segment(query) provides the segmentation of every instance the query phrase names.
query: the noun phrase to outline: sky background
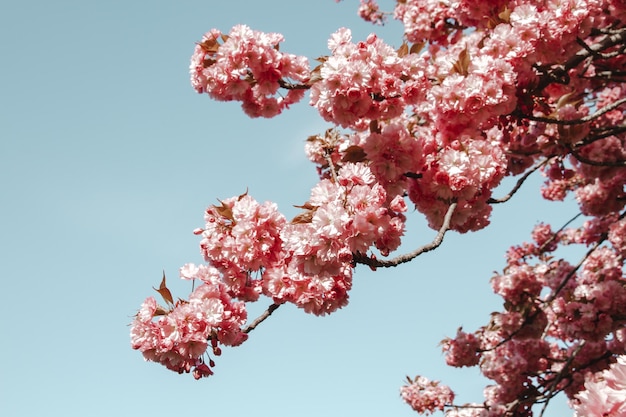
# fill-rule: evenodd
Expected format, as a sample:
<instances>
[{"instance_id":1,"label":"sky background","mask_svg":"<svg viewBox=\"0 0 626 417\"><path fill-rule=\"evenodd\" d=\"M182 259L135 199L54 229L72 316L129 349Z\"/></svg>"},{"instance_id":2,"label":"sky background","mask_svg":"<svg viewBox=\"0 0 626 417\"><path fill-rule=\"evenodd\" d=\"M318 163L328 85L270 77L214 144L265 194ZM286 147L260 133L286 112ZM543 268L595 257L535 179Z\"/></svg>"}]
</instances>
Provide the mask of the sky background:
<instances>
[{"instance_id":1,"label":"sky background","mask_svg":"<svg viewBox=\"0 0 626 417\"><path fill-rule=\"evenodd\" d=\"M403 266L374 273L362 266L357 268L349 306L325 318L308 315L292 306L283 306L253 332L243 346L223 350L211 378L197 381L143 360L140 353L130 348L128 326L144 298L154 295L164 270L174 296L187 297L191 284L178 280L178 268L188 262L202 262L193 229L202 226L204 207L248 190L258 201L274 200L289 219L297 212L293 205L305 202L317 178L303 151L304 139L329 127L305 101L273 120L248 119L236 103L218 103L196 94L189 84L188 65L196 41L213 26L227 33L234 24L244 23L257 30L281 32L287 37L280 50L314 58L325 54L328 36L341 26L351 27L356 41L375 30L388 43L399 47L402 37L397 23L381 28L361 22L356 15L357 1L197 1L67 1L21 0L0 5L0 43L2 58L0 85L0 253L3 330L0 339L0 415L4 417L59 416L67 417L209 415L254 416L416 416L398 395L405 376L419 374L448 383L457 393L457 402L482 401L483 382L475 369L457 370L446 367L438 343L461 326L470 331L488 322L489 313L500 308L500 300L491 293L489 278L504 265L504 253L509 246L527 240L532 226L543 219L559 226L577 212L572 204L543 203L537 191L542 178L535 175L510 203L495 207L490 228L468 235L448 234L442 247ZM435 233L425 228L418 213L412 214L404 252L430 241ZM571 416L563 401L550 407L545 417ZM265 300L250 308L252 319L271 301Z\"/></svg>"}]
</instances>

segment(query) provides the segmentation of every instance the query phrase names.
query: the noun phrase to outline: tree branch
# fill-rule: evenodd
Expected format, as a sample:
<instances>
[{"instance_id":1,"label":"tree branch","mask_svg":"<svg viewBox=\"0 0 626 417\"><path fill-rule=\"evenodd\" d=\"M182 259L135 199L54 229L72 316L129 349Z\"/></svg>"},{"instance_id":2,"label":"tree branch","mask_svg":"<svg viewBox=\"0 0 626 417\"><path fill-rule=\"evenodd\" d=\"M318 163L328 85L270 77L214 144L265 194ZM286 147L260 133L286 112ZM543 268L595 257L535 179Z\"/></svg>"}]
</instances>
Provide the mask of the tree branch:
<instances>
[{"instance_id":1,"label":"tree branch","mask_svg":"<svg viewBox=\"0 0 626 417\"><path fill-rule=\"evenodd\" d=\"M577 272L584 263L594 251L598 248L608 239L608 233L603 233L599 238L586 253L576 266L572 269L554 291L543 303L550 303L554 301L557 297L559 293L563 290L569 281ZM618 220L623 220L626 216L626 210L618 216Z\"/></svg>"},{"instance_id":2,"label":"tree branch","mask_svg":"<svg viewBox=\"0 0 626 417\"><path fill-rule=\"evenodd\" d=\"M558 384L562 381L565 376L565 371L571 371L570 367L572 363L576 357L580 352L585 345L586 341L584 339L574 350L570 356L567 359L564 365L558 373L552 382L547 388L544 392L542 396L537 397L537 401L538 400L544 399L541 397L545 397L545 401L541 410L539 417L543 417L544 414L551 399L563 389L557 389Z\"/></svg>"},{"instance_id":3,"label":"tree branch","mask_svg":"<svg viewBox=\"0 0 626 417\"><path fill-rule=\"evenodd\" d=\"M280 87L288 90L295 90L302 89L306 90L311 88L311 86L306 84L296 84L289 82L285 81L282 78L278 80L278 83Z\"/></svg>"},{"instance_id":4,"label":"tree branch","mask_svg":"<svg viewBox=\"0 0 626 417\"><path fill-rule=\"evenodd\" d=\"M575 125L587 123L601 116L610 111L615 109L626 102L626 98L622 98L598 110L594 113L590 115L578 119L568 120L564 120L547 117L519 114L518 116L532 121L555 124L562 125Z\"/></svg>"},{"instance_id":5,"label":"tree branch","mask_svg":"<svg viewBox=\"0 0 626 417\"><path fill-rule=\"evenodd\" d=\"M446 233L449 229L452 216L457 206L457 202L453 202L448 209L445 215L443 223L437 235L431 243L424 245L409 253L386 260L379 260L360 253L353 254L353 262L357 264L362 264L367 265L373 268L380 267L394 267L404 263L409 262L418 256L424 253L435 249L440 246Z\"/></svg>"},{"instance_id":6,"label":"tree branch","mask_svg":"<svg viewBox=\"0 0 626 417\"><path fill-rule=\"evenodd\" d=\"M590 136L594 139L588 143L592 143L594 141L602 139L607 137L617 135L626 132L626 124L622 124L604 128L591 129Z\"/></svg>"},{"instance_id":7,"label":"tree branch","mask_svg":"<svg viewBox=\"0 0 626 417\"><path fill-rule=\"evenodd\" d=\"M529 176L537 170L546 164L551 158L546 158L545 160L533 167L522 176L517 182L511 191L505 196L498 199L490 198L487 201L488 204L496 204L503 203L507 201L520 189L522 185Z\"/></svg>"},{"instance_id":8,"label":"tree branch","mask_svg":"<svg viewBox=\"0 0 626 417\"><path fill-rule=\"evenodd\" d=\"M580 162L588 165L597 166L621 167L626 166L626 160L608 161L595 161L582 156L577 151L577 150L570 146L568 146L571 154L574 158Z\"/></svg>"},{"instance_id":9,"label":"tree branch","mask_svg":"<svg viewBox=\"0 0 626 417\"><path fill-rule=\"evenodd\" d=\"M243 329L243 333L248 333L255 329L255 328L272 314L275 310L279 308L281 304L272 303L259 317L258 317L250 324L246 327Z\"/></svg>"},{"instance_id":10,"label":"tree branch","mask_svg":"<svg viewBox=\"0 0 626 417\"><path fill-rule=\"evenodd\" d=\"M569 80L568 71L576 67L588 58L594 56L603 51L621 43L626 42L626 28L619 28L621 29L609 32L602 40L590 46L583 48L571 58L561 65L545 66L541 66L545 69L541 75L541 80L533 90L538 93L550 84L555 82L562 83ZM537 69L542 72L542 67Z\"/></svg>"}]
</instances>

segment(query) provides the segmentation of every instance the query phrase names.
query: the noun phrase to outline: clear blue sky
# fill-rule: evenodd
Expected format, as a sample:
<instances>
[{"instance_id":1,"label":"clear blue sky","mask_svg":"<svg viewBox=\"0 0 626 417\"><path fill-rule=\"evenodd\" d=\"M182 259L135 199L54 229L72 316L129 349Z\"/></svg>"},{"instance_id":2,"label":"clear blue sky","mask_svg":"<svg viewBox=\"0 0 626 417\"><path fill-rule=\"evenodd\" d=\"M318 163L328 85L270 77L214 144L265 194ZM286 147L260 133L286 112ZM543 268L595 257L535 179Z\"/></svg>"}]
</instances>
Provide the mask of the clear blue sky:
<instances>
[{"instance_id":1,"label":"clear blue sky","mask_svg":"<svg viewBox=\"0 0 626 417\"><path fill-rule=\"evenodd\" d=\"M481 233L448 236L442 248L394 270L374 272L358 267L349 307L322 319L285 306L254 331L243 346L223 351L211 378L196 382L190 375L177 375L144 360L129 347L129 322L145 297L153 294L164 269L175 296L187 296L189 285L176 279L181 264L201 261L194 229L201 226L204 207L247 190L260 201L275 200L288 217L296 213L291 205L304 203L317 176L302 152L305 137L330 127L304 102L274 120L249 120L236 104L217 103L194 92L188 82L188 60L196 41L213 26L225 31L242 22L257 30L282 32L287 39L280 49L314 58L326 54L327 36L341 26L351 27L357 40L376 30L387 42L398 47L402 40L397 24L378 29L356 18L357 1L220 1L58 1L27 0L3 3L0 14L2 66L0 81L0 252L3 328L0 361L0 415L4 417L59 416L70 417L208 415L253 416L415 416L397 392L407 374L443 380L459 393L459 402L482 401L482 385L475 370L448 370L437 343L461 326L470 331L487 322L489 313L499 308L500 301L490 293L489 280L493 271L501 268L506 247L527 239L532 226L540 220L566 219L576 212L572 205L544 204L537 196L538 176L506 206L496 206L492 226ZM434 233L424 228L416 212L404 250L429 242ZM561 404L545 416L572 415ZM268 305L268 300L251 309L253 314Z\"/></svg>"}]
</instances>

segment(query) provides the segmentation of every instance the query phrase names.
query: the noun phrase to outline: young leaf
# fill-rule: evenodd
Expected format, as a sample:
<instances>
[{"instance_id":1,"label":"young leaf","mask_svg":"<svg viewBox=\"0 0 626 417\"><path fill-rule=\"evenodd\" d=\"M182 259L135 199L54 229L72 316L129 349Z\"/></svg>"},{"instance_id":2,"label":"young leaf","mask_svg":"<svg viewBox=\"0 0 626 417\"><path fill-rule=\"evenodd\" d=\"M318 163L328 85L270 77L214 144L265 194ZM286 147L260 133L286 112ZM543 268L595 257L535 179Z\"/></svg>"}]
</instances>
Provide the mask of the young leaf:
<instances>
[{"instance_id":1,"label":"young leaf","mask_svg":"<svg viewBox=\"0 0 626 417\"><path fill-rule=\"evenodd\" d=\"M409 48L406 42L403 42L399 49L397 51L397 55L401 58L406 56L409 52Z\"/></svg>"},{"instance_id":2,"label":"young leaf","mask_svg":"<svg viewBox=\"0 0 626 417\"><path fill-rule=\"evenodd\" d=\"M305 211L295 216L291 221L292 224L296 224L311 223L313 216L318 207L312 205L310 202L307 202L303 205L296 205L293 207L304 209Z\"/></svg>"},{"instance_id":3,"label":"young leaf","mask_svg":"<svg viewBox=\"0 0 626 417\"><path fill-rule=\"evenodd\" d=\"M232 211L230 207L225 204L225 203L218 199L218 200L221 204L219 206L215 205L213 205L213 207L217 212L219 215L228 220L233 221L234 221L234 219Z\"/></svg>"},{"instance_id":4,"label":"young leaf","mask_svg":"<svg viewBox=\"0 0 626 417\"><path fill-rule=\"evenodd\" d=\"M162 297L168 304L172 305L174 304L172 295L170 291L166 286L166 277L164 271L163 272L163 276L159 289L154 288Z\"/></svg>"},{"instance_id":5,"label":"young leaf","mask_svg":"<svg viewBox=\"0 0 626 417\"><path fill-rule=\"evenodd\" d=\"M470 62L470 56L469 52L467 48L460 52L457 61L454 63L453 68L454 71L461 75L468 76L468 70Z\"/></svg>"},{"instance_id":6,"label":"young leaf","mask_svg":"<svg viewBox=\"0 0 626 417\"><path fill-rule=\"evenodd\" d=\"M424 47L426 43L424 42L420 42L412 45L409 51L410 54L418 54Z\"/></svg>"},{"instance_id":7,"label":"young leaf","mask_svg":"<svg viewBox=\"0 0 626 417\"><path fill-rule=\"evenodd\" d=\"M367 160L367 155L364 150L360 146L352 145L345 150L344 155L341 162L351 162L355 163L360 162Z\"/></svg>"}]
</instances>

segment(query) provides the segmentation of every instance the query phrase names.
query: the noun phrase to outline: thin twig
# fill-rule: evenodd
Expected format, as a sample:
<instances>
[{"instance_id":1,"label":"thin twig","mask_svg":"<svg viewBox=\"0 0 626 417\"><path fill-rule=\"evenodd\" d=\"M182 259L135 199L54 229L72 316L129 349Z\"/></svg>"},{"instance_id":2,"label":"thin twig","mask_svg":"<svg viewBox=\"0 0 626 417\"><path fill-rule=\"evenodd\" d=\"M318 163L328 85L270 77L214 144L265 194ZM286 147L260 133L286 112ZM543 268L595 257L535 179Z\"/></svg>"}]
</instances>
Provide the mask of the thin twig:
<instances>
[{"instance_id":1,"label":"thin twig","mask_svg":"<svg viewBox=\"0 0 626 417\"><path fill-rule=\"evenodd\" d=\"M597 161L584 157L578 153L576 149L569 147L570 152L573 157L580 162L584 164L595 166L617 167L621 167L626 166L626 160L608 161Z\"/></svg>"},{"instance_id":2,"label":"thin twig","mask_svg":"<svg viewBox=\"0 0 626 417\"><path fill-rule=\"evenodd\" d=\"M591 247L580 261L567 275L559 285L554 291L552 295L546 299L545 303L550 303L555 300L559 293L567 284L571 278L575 275L578 270L594 251L599 247L608 239L608 233L603 233L599 238L597 242ZM623 220L626 216L626 211L621 213L617 220Z\"/></svg>"},{"instance_id":3,"label":"thin twig","mask_svg":"<svg viewBox=\"0 0 626 417\"><path fill-rule=\"evenodd\" d=\"M580 211L579 213L574 216L563 225L560 229L553 233L551 237L545 242L543 244L538 250L539 254L542 254L546 247L552 243L565 228L583 214Z\"/></svg>"},{"instance_id":4,"label":"thin twig","mask_svg":"<svg viewBox=\"0 0 626 417\"><path fill-rule=\"evenodd\" d=\"M621 28L607 34L602 40L592 45L583 48L562 65L556 65L544 72L538 84L533 90L537 92L541 91L550 84L554 82L564 82L563 78L569 79L567 72L576 67L588 58L593 56L600 52L626 41L626 28Z\"/></svg>"},{"instance_id":5,"label":"thin twig","mask_svg":"<svg viewBox=\"0 0 626 417\"><path fill-rule=\"evenodd\" d=\"M550 401L560 390L555 392L555 389L564 377L566 370L571 370L567 368L569 368L576 357L585 345L586 340L583 340L574 350L565 363L550 385L547 389L547 395L545 391L542 396L546 399L542 407L539 417L543 417L545 411ZM535 398L538 400L543 399L540 397Z\"/></svg>"},{"instance_id":6,"label":"thin twig","mask_svg":"<svg viewBox=\"0 0 626 417\"><path fill-rule=\"evenodd\" d=\"M272 314L281 304L272 303L259 317L258 317L250 324L245 328L243 329L243 333L248 333L255 329L255 328Z\"/></svg>"},{"instance_id":7,"label":"thin twig","mask_svg":"<svg viewBox=\"0 0 626 417\"><path fill-rule=\"evenodd\" d=\"M532 168L521 177L517 182L513 188L508 194L503 197L498 199L490 198L487 201L488 204L496 204L503 203L507 201L520 189L522 185L529 176L534 172L546 164L551 158L547 158Z\"/></svg>"},{"instance_id":8,"label":"thin twig","mask_svg":"<svg viewBox=\"0 0 626 417\"><path fill-rule=\"evenodd\" d=\"M304 84L296 84L289 82L286 81L281 78L278 81L279 86L285 89L292 90L306 89L310 89L311 87L310 85Z\"/></svg>"},{"instance_id":9,"label":"thin twig","mask_svg":"<svg viewBox=\"0 0 626 417\"><path fill-rule=\"evenodd\" d=\"M587 123L596 119L608 112L615 109L625 103L626 103L626 98L622 98L598 110L592 114L578 119L566 120L556 119L548 117L536 116L533 115L519 114L520 117L533 121L553 124L562 125L575 125Z\"/></svg>"},{"instance_id":10,"label":"thin twig","mask_svg":"<svg viewBox=\"0 0 626 417\"><path fill-rule=\"evenodd\" d=\"M579 262L566 276L563 280L554 291L554 293L543 303L550 303L556 299L558 295L561 291L567 284L593 252L606 240L606 237L603 237L591 247Z\"/></svg>"},{"instance_id":11,"label":"thin twig","mask_svg":"<svg viewBox=\"0 0 626 417\"><path fill-rule=\"evenodd\" d=\"M423 253L433 250L440 246L446 233L449 229L452 216L457 206L457 202L453 202L448 209L444 218L443 223L437 235L431 243L424 245L409 253L386 260L380 260L369 257L367 255L359 253L353 254L353 261L358 264L363 264L372 267L394 267L412 260Z\"/></svg>"}]
</instances>

